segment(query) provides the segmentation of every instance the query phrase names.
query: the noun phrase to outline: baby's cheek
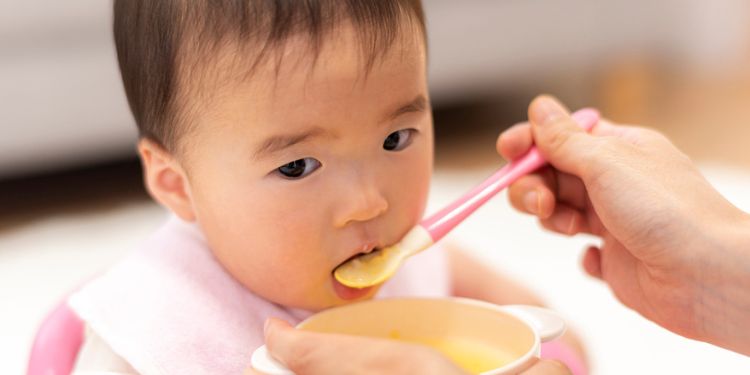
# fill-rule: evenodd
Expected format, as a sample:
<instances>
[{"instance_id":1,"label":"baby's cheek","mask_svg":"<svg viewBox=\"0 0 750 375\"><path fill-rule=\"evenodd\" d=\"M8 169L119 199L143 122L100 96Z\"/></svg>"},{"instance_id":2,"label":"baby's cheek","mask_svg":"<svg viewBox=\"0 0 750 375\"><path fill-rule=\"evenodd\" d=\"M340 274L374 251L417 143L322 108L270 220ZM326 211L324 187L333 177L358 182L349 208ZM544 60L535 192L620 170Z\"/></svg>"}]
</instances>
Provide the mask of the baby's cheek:
<instances>
[{"instance_id":1,"label":"baby's cheek","mask_svg":"<svg viewBox=\"0 0 750 375\"><path fill-rule=\"evenodd\" d=\"M396 187L400 206L405 208L404 213L411 220L415 222L419 220L423 214L426 204L429 189L430 171L428 167L420 163L410 170L414 171L410 173L404 173L404 179L400 181L400 187ZM410 187L405 190L404 186Z\"/></svg>"},{"instance_id":2,"label":"baby's cheek","mask_svg":"<svg viewBox=\"0 0 750 375\"><path fill-rule=\"evenodd\" d=\"M266 288L277 290L280 295L291 296L307 293L308 289L317 287L329 277L331 272L329 264L324 257L324 249L320 249L316 237L306 239L301 236L282 236L273 248L269 248L268 252L264 254L261 266L265 278L262 282Z\"/></svg>"},{"instance_id":3,"label":"baby's cheek","mask_svg":"<svg viewBox=\"0 0 750 375\"><path fill-rule=\"evenodd\" d=\"M246 279L248 284L244 285L254 293L268 300L285 306L298 307L309 307L311 301L317 293L315 289L320 289L321 278L311 272L317 268L308 262L300 262L298 258L289 262L286 257L272 257L263 259L257 259L253 266L254 274Z\"/></svg>"}]
</instances>

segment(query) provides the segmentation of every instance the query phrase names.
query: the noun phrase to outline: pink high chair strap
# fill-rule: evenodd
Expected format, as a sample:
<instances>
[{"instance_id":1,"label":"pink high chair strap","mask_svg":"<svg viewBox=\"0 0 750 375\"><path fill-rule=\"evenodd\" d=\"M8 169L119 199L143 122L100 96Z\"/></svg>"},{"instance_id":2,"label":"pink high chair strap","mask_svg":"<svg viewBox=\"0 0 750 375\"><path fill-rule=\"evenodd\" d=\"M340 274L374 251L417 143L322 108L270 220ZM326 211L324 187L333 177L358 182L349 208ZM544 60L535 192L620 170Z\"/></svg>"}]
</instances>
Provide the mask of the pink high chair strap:
<instances>
[{"instance_id":1,"label":"pink high chair strap","mask_svg":"<svg viewBox=\"0 0 750 375\"><path fill-rule=\"evenodd\" d=\"M40 327L35 338L30 355L28 364L27 375L69 375L73 368L84 338L84 324L68 306L66 297L46 318Z\"/></svg>"},{"instance_id":2,"label":"pink high chair strap","mask_svg":"<svg viewBox=\"0 0 750 375\"><path fill-rule=\"evenodd\" d=\"M542 344L541 353L541 358L559 361L566 365L573 375L588 375L588 368L584 361L575 350L558 339L551 341Z\"/></svg>"}]
</instances>

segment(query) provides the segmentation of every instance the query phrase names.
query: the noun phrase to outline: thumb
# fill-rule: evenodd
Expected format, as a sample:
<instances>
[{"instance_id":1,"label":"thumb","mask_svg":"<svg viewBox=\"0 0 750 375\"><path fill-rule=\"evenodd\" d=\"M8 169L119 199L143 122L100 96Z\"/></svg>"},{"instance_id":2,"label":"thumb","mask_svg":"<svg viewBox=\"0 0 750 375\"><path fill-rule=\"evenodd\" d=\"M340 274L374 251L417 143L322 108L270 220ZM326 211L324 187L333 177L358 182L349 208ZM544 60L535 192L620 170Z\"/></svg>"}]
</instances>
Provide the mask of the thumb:
<instances>
[{"instance_id":1,"label":"thumb","mask_svg":"<svg viewBox=\"0 0 750 375\"><path fill-rule=\"evenodd\" d=\"M295 349L295 341L294 328L288 323L282 320L275 318L270 318L266 320L264 327L264 333L266 346L270 354L276 359L283 363L288 365L289 359L293 359L292 353Z\"/></svg>"},{"instance_id":2,"label":"thumb","mask_svg":"<svg viewBox=\"0 0 750 375\"><path fill-rule=\"evenodd\" d=\"M535 365L521 373L523 375L570 375L573 373L564 364L558 361L554 360L547 360L543 359L538 361Z\"/></svg>"},{"instance_id":3,"label":"thumb","mask_svg":"<svg viewBox=\"0 0 750 375\"><path fill-rule=\"evenodd\" d=\"M543 95L534 99L530 105L528 113L536 146L547 161L556 168L564 172L581 177L582 167L587 159L595 138L586 133L575 121L564 106L554 98L550 96Z\"/></svg>"}]
</instances>

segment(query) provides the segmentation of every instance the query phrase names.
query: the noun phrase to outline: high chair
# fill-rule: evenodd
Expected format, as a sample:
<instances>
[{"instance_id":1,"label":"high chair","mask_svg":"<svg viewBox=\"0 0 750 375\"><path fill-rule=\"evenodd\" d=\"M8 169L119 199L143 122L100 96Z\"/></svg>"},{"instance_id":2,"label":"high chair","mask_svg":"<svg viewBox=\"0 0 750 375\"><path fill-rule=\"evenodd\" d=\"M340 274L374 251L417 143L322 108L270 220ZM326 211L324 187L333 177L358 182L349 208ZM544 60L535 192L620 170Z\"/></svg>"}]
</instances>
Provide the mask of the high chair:
<instances>
[{"instance_id":1,"label":"high chair","mask_svg":"<svg viewBox=\"0 0 750 375\"><path fill-rule=\"evenodd\" d=\"M26 375L69 375L73 368L84 338L84 324L68 306L66 298L46 317L37 332L30 354Z\"/></svg>"},{"instance_id":2,"label":"high chair","mask_svg":"<svg viewBox=\"0 0 750 375\"><path fill-rule=\"evenodd\" d=\"M84 324L69 307L66 298L46 317L37 332L31 351L26 375L69 375L72 371L84 338ZM570 367L574 374L587 374L586 365L572 350L555 340L542 344L542 358L560 360Z\"/></svg>"}]
</instances>

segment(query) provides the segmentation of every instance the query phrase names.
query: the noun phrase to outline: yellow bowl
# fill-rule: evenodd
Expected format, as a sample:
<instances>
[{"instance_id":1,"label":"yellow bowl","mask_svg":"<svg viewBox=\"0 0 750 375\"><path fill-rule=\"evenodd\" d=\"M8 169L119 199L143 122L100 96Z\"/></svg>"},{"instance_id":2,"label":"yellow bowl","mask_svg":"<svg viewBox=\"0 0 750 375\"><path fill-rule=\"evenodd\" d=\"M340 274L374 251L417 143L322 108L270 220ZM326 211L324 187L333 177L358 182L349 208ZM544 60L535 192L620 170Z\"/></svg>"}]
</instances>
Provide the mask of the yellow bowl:
<instances>
[{"instance_id":1,"label":"yellow bowl","mask_svg":"<svg viewBox=\"0 0 750 375\"><path fill-rule=\"evenodd\" d=\"M563 320L554 312L538 307L514 305L500 306L479 301L460 298L433 299L425 298L400 298L367 301L329 309L316 314L299 324L297 328L316 332L337 333L391 339L430 346L442 353L468 372L480 374L513 374L529 367L539 355L542 342L550 340L562 334L565 328ZM252 365L257 371L267 374L293 374L270 357L263 346L253 354Z\"/></svg>"}]
</instances>

